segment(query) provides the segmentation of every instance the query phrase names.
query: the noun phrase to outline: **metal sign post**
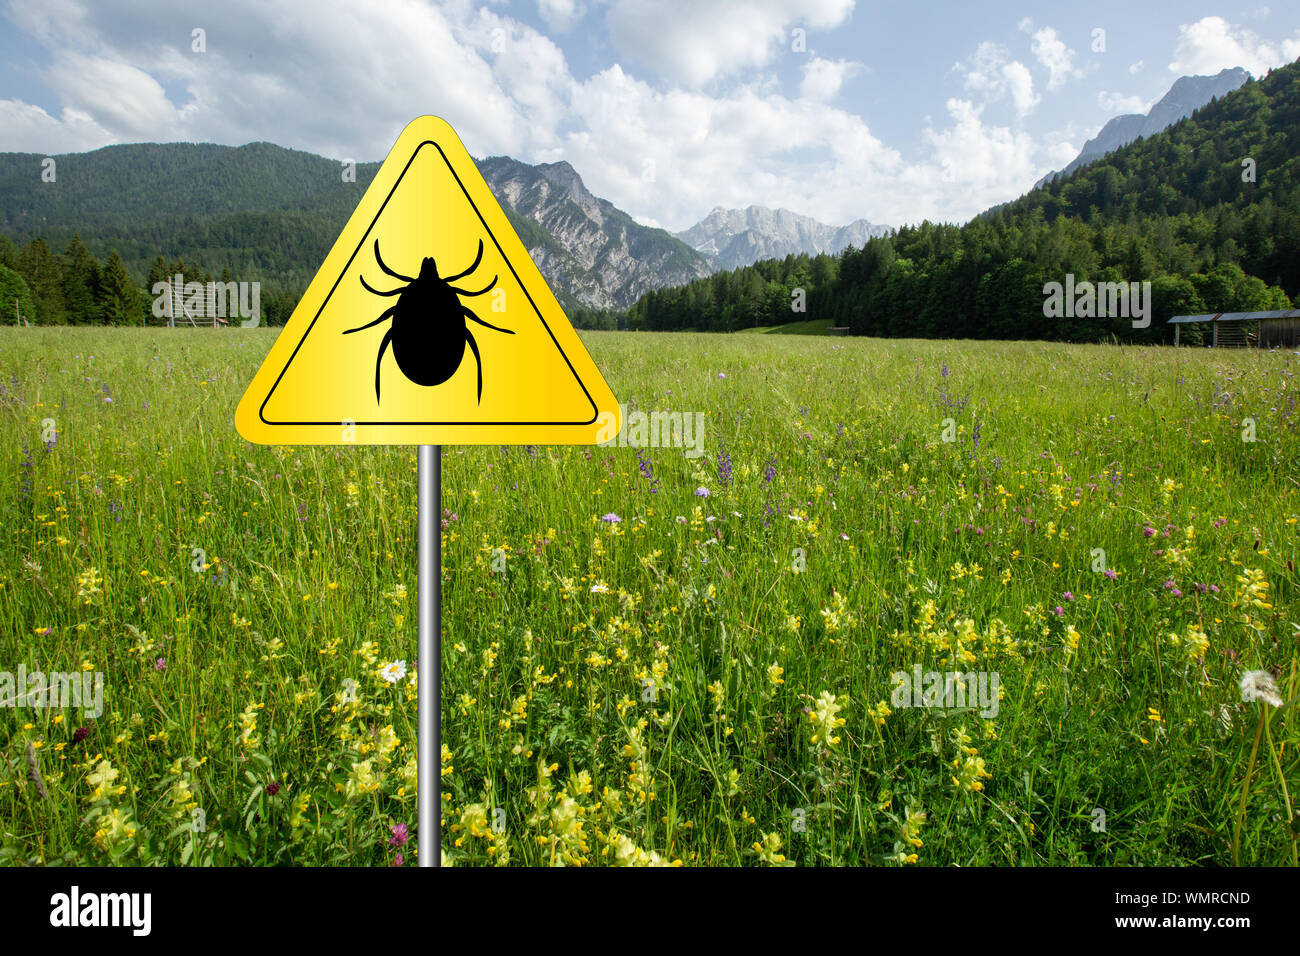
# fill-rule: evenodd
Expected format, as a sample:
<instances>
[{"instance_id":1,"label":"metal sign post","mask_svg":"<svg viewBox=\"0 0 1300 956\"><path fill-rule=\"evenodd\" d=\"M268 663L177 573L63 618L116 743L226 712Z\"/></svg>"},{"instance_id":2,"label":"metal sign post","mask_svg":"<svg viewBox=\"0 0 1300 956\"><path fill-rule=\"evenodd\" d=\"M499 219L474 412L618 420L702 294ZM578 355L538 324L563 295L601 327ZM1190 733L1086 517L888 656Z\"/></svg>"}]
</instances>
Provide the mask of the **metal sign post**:
<instances>
[{"instance_id":1,"label":"metal sign post","mask_svg":"<svg viewBox=\"0 0 1300 956\"><path fill-rule=\"evenodd\" d=\"M440 812L441 746L440 742L441 516L441 445L419 445L418 450L418 632L417 657L418 711L418 813L417 855L419 867L440 867Z\"/></svg>"}]
</instances>

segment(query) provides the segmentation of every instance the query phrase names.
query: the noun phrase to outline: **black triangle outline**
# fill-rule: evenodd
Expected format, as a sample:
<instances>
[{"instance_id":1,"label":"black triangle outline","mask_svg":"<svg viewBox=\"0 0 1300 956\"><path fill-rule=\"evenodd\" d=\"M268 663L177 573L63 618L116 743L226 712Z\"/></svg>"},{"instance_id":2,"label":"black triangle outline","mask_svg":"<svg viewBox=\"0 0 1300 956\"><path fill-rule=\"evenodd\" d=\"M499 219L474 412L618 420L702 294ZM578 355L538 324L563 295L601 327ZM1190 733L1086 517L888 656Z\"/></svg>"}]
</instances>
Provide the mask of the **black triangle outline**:
<instances>
[{"instance_id":1,"label":"black triangle outline","mask_svg":"<svg viewBox=\"0 0 1300 956\"><path fill-rule=\"evenodd\" d=\"M269 421L265 415L265 408L325 309L334 292L350 268L409 169L424 147L433 146L478 218L484 231L495 247L570 371L592 408L592 417L584 422L522 421L495 422L475 421L454 422L450 421L373 421L349 420L353 425L378 426L572 426L579 427L594 424L599 416L599 409L533 299L526 285L520 278L449 159L436 141L426 139L417 145L343 269L259 407L259 419L268 426L338 426L340 421Z\"/></svg>"}]
</instances>

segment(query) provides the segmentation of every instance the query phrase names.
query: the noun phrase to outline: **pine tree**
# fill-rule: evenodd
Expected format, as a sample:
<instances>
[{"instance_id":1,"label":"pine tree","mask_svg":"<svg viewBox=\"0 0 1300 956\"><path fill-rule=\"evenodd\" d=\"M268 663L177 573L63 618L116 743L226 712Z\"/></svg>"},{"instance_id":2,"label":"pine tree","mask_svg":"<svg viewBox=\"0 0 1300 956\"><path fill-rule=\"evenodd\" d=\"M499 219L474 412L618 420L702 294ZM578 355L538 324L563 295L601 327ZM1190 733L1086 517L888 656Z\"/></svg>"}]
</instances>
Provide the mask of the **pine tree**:
<instances>
[{"instance_id":1,"label":"pine tree","mask_svg":"<svg viewBox=\"0 0 1300 956\"><path fill-rule=\"evenodd\" d=\"M19 271L35 296L35 317L32 324L63 324L66 320L66 312L63 298L61 266L42 238L36 237L24 247L19 256Z\"/></svg>"},{"instance_id":2,"label":"pine tree","mask_svg":"<svg viewBox=\"0 0 1300 956\"><path fill-rule=\"evenodd\" d=\"M144 304L140 291L131 278L123 261L116 251L112 251L103 275L101 305L106 323L117 325L142 325L144 321Z\"/></svg>"},{"instance_id":3,"label":"pine tree","mask_svg":"<svg viewBox=\"0 0 1300 956\"><path fill-rule=\"evenodd\" d=\"M18 249L7 235L0 234L0 265L18 272L19 254Z\"/></svg>"},{"instance_id":4,"label":"pine tree","mask_svg":"<svg viewBox=\"0 0 1300 956\"><path fill-rule=\"evenodd\" d=\"M74 235L62 258L62 289L68 321L73 324L101 324L102 318L99 307L99 287L101 279L100 267L78 235Z\"/></svg>"},{"instance_id":5,"label":"pine tree","mask_svg":"<svg viewBox=\"0 0 1300 956\"><path fill-rule=\"evenodd\" d=\"M35 308L32 294L26 282L18 272L0 263L0 325L17 325L19 315L29 322L33 321Z\"/></svg>"},{"instance_id":6,"label":"pine tree","mask_svg":"<svg viewBox=\"0 0 1300 956\"><path fill-rule=\"evenodd\" d=\"M160 254L155 259L150 269L148 276L148 288L151 294L155 285L160 282L168 282L171 278L166 261Z\"/></svg>"}]
</instances>

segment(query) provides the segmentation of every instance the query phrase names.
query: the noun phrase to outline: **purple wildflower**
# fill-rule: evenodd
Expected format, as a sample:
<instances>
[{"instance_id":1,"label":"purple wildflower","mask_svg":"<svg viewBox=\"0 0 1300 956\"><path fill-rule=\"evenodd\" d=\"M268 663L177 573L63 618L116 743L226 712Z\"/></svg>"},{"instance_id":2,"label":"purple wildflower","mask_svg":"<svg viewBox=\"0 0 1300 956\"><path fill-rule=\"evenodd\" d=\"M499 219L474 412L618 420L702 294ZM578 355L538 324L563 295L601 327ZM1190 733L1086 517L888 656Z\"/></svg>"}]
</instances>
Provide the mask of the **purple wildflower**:
<instances>
[{"instance_id":1,"label":"purple wildflower","mask_svg":"<svg viewBox=\"0 0 1300 956\"><path fill-rule=\"evenodd\" d=\"M654 476L652 464L647 456L639 449L637 452L640 473L643 478L651 483L650 490L652 494L657 494L658 490L658 483Z\"/></svg>"},{"instance_id":2,"label":"purple wildflower","mask_svg":"<svg viewBox=\"0 0 1300 956\"><path fill-rule=\"evenodd\" d=\"M717 460L717 472L719 484L724 487L730 486L732 479L732 464L730 454L725 452L719 452Z\"/></svg>"}]
</instances>

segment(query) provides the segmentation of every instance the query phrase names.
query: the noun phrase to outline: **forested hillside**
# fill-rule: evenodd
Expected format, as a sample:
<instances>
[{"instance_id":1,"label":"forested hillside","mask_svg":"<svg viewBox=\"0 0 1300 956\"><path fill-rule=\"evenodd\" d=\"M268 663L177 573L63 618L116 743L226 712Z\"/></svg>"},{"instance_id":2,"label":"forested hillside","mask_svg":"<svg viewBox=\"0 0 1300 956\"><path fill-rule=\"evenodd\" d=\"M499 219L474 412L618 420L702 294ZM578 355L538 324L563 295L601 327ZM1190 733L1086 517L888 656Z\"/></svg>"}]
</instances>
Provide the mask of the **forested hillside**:
<instances>
[{"instance_id":1,"label":"forested hillside","mask_svg":"<svg viewBox=\"0 0 1300 956\"><path fill-rule=\"evenodd\" d=\"M722 330L827 317L860 335L1095 340L1113 335L1130 340L1152 340L1166 336L1165 320L1172 314L1288 307L1300 293L1300 65L1291 64L1214 102L1162 133L1137 143L962 225L923 223L836 256L795 257L765 262L645 296L629 313L635 328ZM1128 319L1044 318L1044 283L1063 282L1068 272L1078 281L1151 281L1154 304L1151 328L1137 331ZM794 312L802 288L807 312Z\"/></svg>"},{"instance_id":2,"label":"forested hillside","mask_svg":"<svg viewBox=\"0 0 1300 956\"><path fill-rule=\"evenodd\" d=\"M152 284L180 272L188 283L222 279L260 283L263 320L277 325L287 317L379 168L377 163L360 163L348 169L334 160L265 143L234 147L211 144L123 144L91 152L46 158L36 154L0 153L0 270L0 321L13 321L15 298L21 314L40 324L118 321L139 325L148 311ZM685 281L708 271L703 257L664 230L646 227L586 190L576 172L563 163L531 166L501 156L478 162L492 191L572 320L579 325L611 325L610 308L626 308L648 288Z\"/></svg>"}]
</instances>

